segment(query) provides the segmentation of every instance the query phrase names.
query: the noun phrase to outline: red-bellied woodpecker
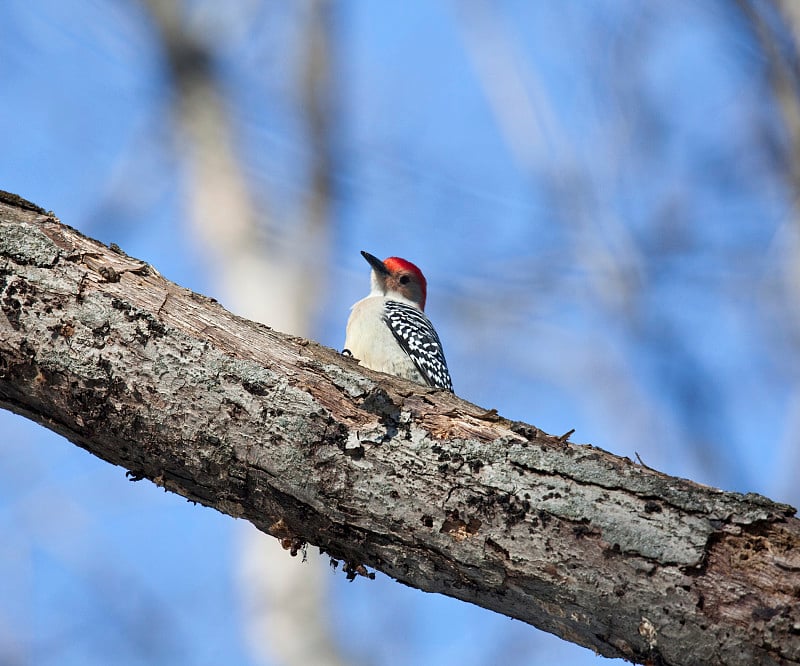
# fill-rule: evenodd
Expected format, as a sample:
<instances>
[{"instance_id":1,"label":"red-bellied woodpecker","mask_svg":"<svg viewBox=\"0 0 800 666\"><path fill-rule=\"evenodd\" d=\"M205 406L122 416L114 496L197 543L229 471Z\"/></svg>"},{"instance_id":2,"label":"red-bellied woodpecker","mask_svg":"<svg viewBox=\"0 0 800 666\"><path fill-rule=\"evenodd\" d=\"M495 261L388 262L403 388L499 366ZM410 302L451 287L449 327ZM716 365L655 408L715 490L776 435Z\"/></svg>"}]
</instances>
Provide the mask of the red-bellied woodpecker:
<instances>
[{"instance_id":1,"label":"red-bellied woodpecker","mask_svg":"<svg viewBox=\"0 0 800 666\"><path fill-rule=\"evenodd\" d=\"M346 329L345 352L349 352L365 367L436 387L452 391L452 384L440 340L432 324L424 313L427 285L426 280L419 268L407 260L397 257L390 257L384 261L366 252L361 252L371 267L371 294L353 305Z\"/></svg>"}]
</instances>

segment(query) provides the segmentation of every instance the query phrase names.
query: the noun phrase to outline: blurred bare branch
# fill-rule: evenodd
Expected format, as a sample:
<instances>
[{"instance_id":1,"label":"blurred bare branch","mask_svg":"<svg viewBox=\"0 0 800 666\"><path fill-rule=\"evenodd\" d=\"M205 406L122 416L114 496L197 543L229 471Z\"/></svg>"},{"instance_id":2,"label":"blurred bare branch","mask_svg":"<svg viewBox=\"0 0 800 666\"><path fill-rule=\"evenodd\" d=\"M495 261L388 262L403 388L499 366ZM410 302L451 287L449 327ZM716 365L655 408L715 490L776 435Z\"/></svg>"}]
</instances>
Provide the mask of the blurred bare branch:
<instances>
[{"instance_id":1,"label":"blurred bare branch","mask_svg":"<svg viewBox=\"0 0 800 666\"><path fill-rule=\"evenodd\" d=\"M800 74L797 45L800 44L800 4L794 0L772 0L772 8L776 11L774 16L766 16L771 5L748 0L737 0L737 4L752 27L765 56L768 76L773 89L789 140L789 149L783 157L785 172L792 187L796 189L800 189ZM780 28L784 29L781 35Z\"/></svg>"}]
</instances>

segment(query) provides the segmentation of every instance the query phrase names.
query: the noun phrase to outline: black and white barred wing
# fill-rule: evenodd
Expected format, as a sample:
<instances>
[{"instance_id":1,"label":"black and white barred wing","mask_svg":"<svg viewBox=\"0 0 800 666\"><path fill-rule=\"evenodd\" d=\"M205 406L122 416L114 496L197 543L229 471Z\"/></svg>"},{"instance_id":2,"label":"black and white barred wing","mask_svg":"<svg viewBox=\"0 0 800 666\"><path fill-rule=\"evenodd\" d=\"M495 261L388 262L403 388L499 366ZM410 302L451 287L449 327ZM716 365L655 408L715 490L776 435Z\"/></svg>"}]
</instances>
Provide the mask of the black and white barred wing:
<instances>
[{"instance_id":1,"label":"black and white barred wing","mask_svg":"<svg viewBox=\"0 0 800 666\"><path fill-rule=\"evenodd\" d=\"M431 322L423 312L412 306L396 301L387 301L385 305L384 320L402 349L406 352L429 386L443 388L452 392L452 383L440 340Z\"/></svg>"}]
</instances>

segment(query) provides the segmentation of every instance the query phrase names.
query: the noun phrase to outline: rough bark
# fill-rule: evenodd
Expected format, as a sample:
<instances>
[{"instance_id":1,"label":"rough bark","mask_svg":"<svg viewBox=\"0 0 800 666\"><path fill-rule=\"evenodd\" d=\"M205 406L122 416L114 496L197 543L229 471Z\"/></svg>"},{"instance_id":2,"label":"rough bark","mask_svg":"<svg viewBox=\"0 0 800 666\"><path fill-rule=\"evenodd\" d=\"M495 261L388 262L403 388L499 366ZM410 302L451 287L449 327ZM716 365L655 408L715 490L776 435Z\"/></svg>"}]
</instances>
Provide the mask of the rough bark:
<instances>
[{"instance_id":1,"label":"rough bark","mask_svg":"<svg viewBox=\"0 0 800 666\"><path fill-rule=\"evenodd\" d=\"M214 301L176 286L147 264L83 236L34 205L3 192L0 201L0 405L44 425L101 458L187 498L247 520L296 551L307 543L319 546L355 575L373 567L411 586L456 597L514 617L606 655L659 664L800 664L800 524L791 508L759 496L724 492L663 474L587 445L574 445L525 424L507 420L453 396L365 370L332 350L232 315Z\"/></svg>"}]
</instances>

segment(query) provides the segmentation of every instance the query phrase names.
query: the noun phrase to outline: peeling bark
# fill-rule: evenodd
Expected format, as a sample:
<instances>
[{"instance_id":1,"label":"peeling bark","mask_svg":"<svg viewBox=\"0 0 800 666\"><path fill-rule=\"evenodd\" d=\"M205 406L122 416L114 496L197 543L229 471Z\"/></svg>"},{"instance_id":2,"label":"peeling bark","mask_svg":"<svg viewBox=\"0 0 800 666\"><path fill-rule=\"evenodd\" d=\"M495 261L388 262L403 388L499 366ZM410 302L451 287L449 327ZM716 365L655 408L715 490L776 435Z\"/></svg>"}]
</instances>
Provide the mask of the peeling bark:
<instances>
[{"instance_id":1,"label":"peeling bark","mask_svg":"<svg viewBox=\"0 0 800 666\"><path fill-rule=\"evenodd\" d=\"M343 563L351 576L376 568L410 586L463 599L529 623L608 656L655 664L800 664L800 524L791 508L759 496L724 492L665 475L587 445L574 445L523 423L509 421L454 396L366 370L334 351L232 315L215 302L163 279L153 267L83 236L36 206L6 193L0 193L0 405L50 428L91 453L189 499L248 520L295 552L309 542Z\"/></svg>"}]
</instances>

